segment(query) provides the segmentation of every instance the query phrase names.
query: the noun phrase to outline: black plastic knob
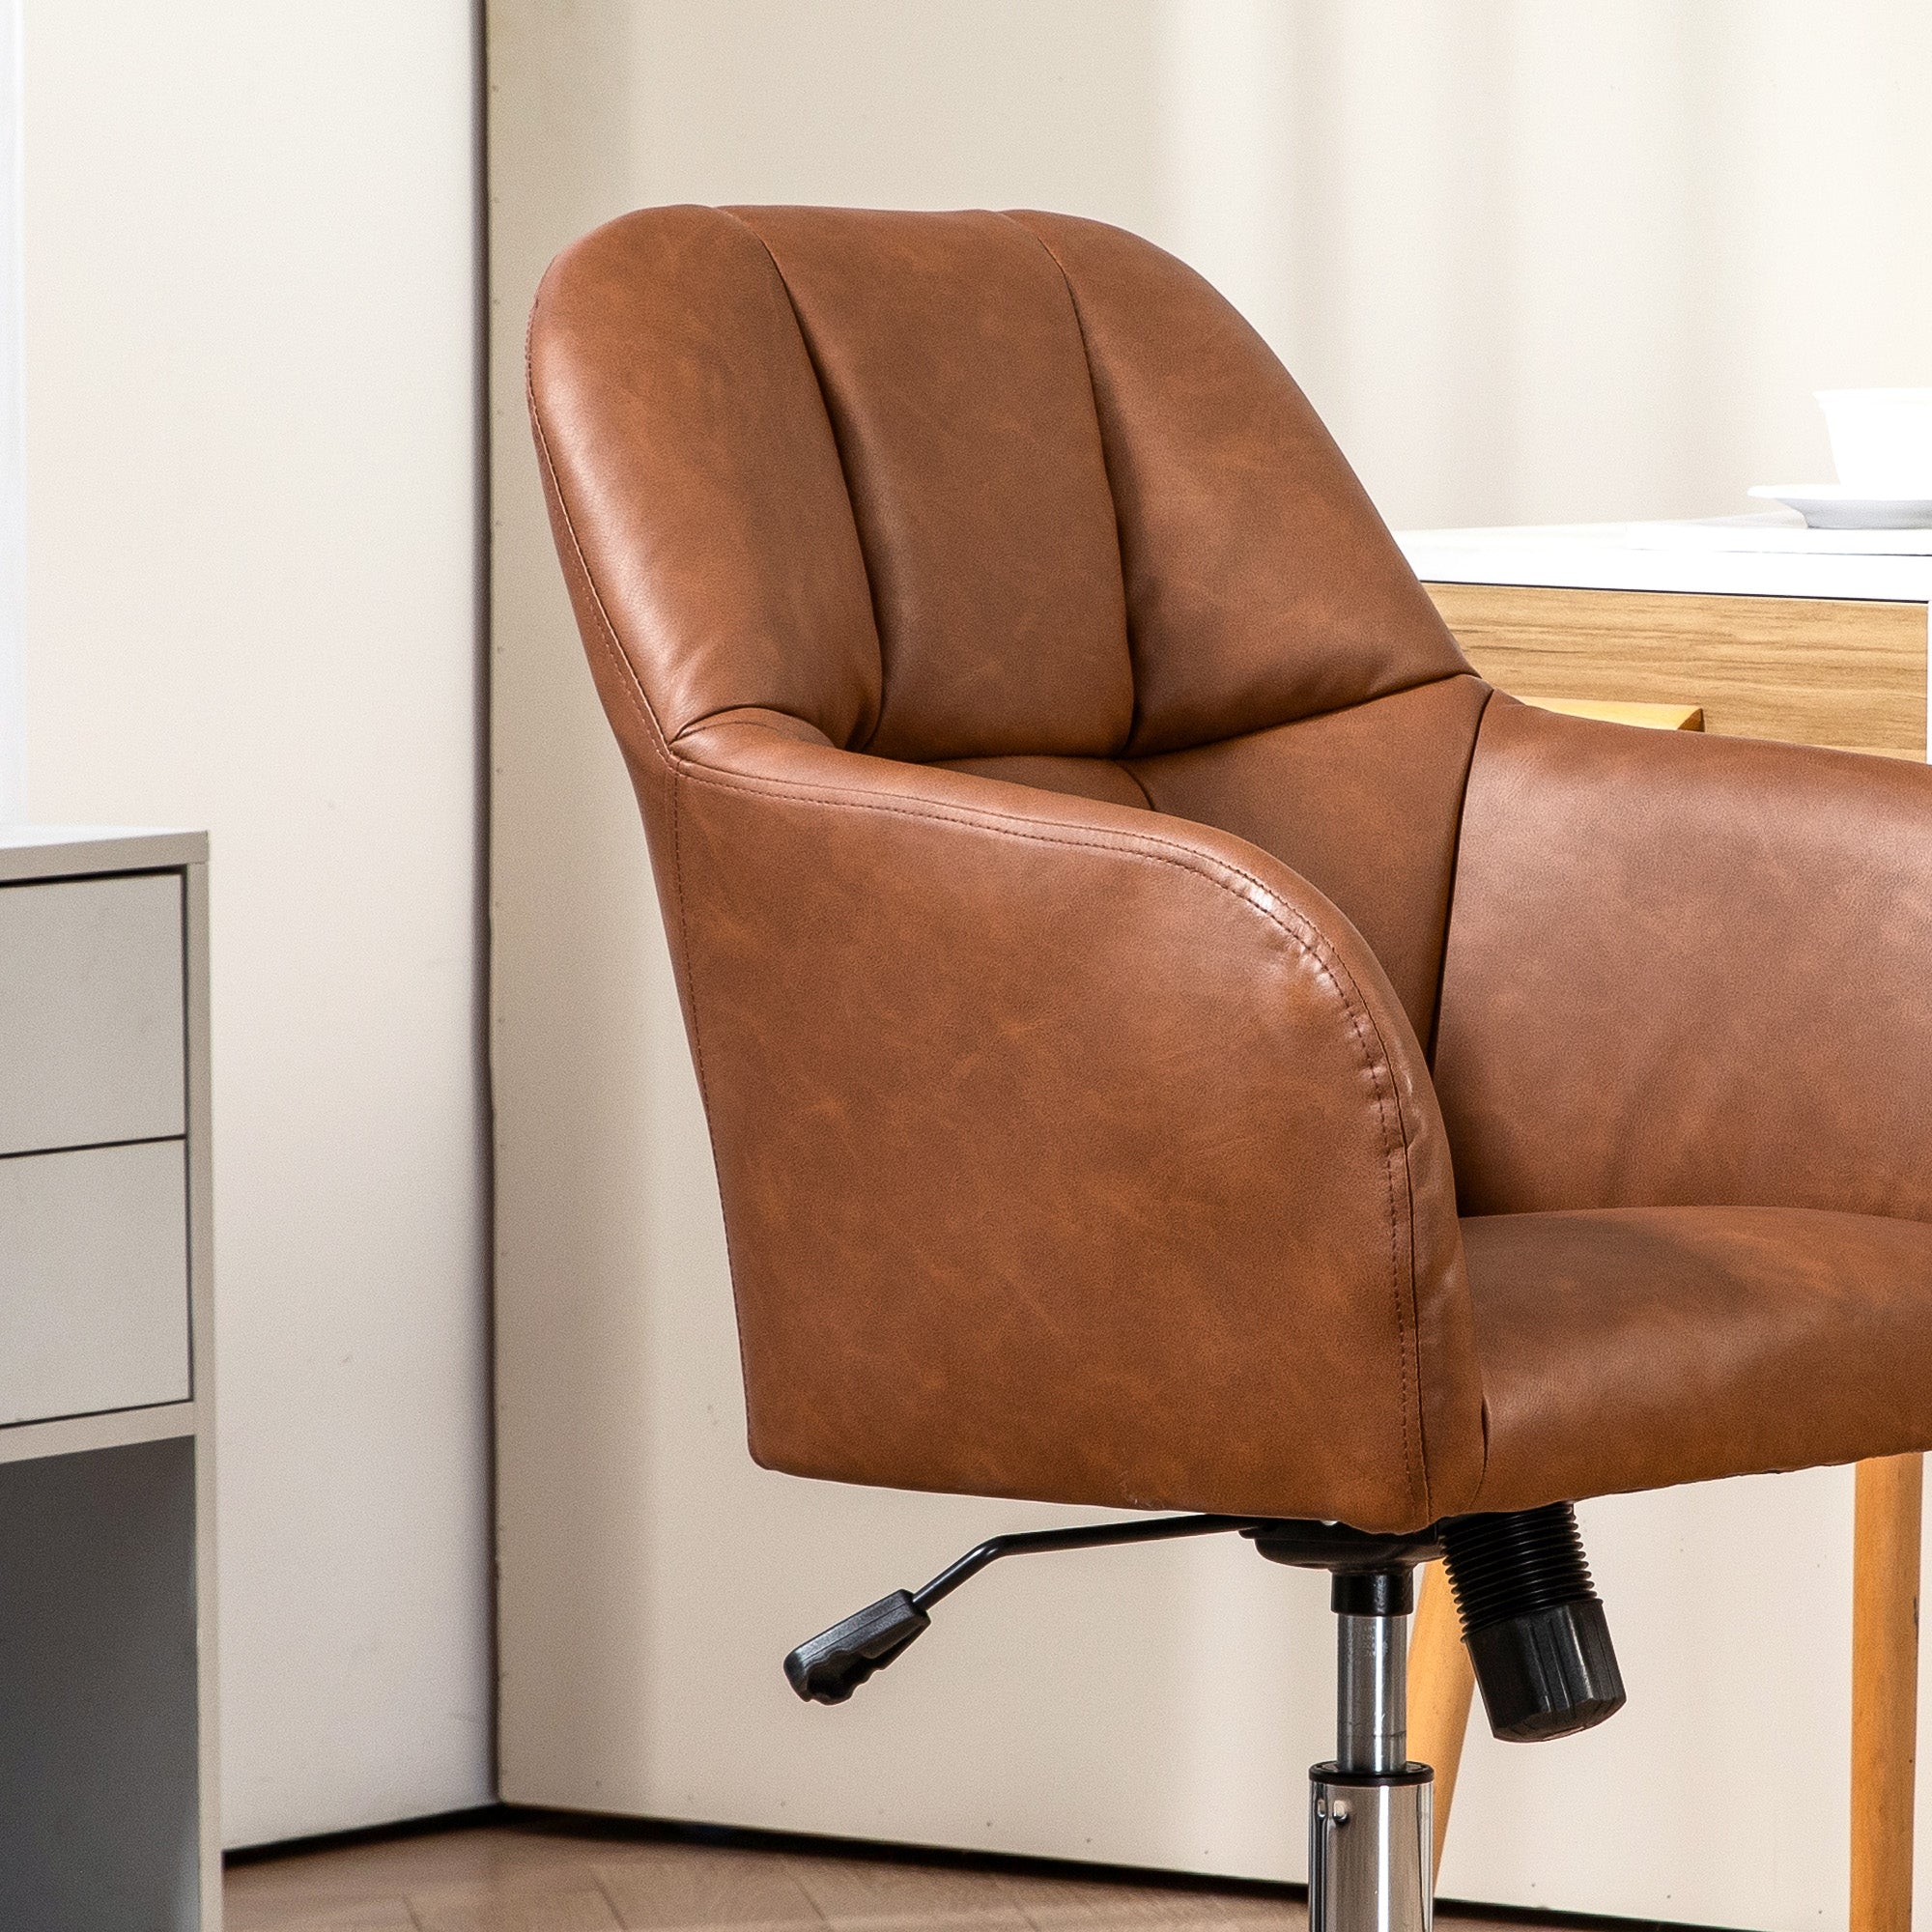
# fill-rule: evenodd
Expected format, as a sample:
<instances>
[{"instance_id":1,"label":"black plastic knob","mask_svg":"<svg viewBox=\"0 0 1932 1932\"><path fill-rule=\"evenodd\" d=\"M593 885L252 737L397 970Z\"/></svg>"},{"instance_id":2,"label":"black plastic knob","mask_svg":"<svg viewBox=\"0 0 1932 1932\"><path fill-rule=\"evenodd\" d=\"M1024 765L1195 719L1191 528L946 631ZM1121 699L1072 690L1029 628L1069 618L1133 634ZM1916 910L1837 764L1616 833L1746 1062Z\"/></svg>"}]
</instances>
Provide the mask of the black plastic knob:
<instances>
[{"instance_id":1,"label":"black plastic knob","mask_svg":"<svg viewBox=\"0 0 1932 1932\"><path fill-rule=\"evenodd\" d=\"M1595 1594L1571 1505L1558 1504L1532 1511L1449 1519L1437 1526L1446 1569L1491 1728L1499 1739L1528 1743L1577 1733L1604 1721L1624 1705L1626 1694L1602 1603Z\"/></svg>"}]
</instances>

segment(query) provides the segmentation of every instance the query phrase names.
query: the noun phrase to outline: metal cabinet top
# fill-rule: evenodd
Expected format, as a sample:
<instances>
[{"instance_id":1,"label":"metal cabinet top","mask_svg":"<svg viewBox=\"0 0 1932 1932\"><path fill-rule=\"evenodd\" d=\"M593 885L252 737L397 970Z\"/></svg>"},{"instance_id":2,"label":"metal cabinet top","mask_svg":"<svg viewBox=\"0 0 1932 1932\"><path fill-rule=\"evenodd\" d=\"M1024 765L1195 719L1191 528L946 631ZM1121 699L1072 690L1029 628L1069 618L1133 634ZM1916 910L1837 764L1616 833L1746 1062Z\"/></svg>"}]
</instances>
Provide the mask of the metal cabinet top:
<instances>
[{"instance_id":1,"label":"metal cabinet top","mask_svg":"<svg viewBox=\"0 0 1932 1932\"><path fill-rule=\"evenodd\" d=\"M71 827L10 824L0 826L0 883L76 876L95 873L171 868L207 862L209 841L204 832L116 827Z\"/></svg>"}]
</instances>

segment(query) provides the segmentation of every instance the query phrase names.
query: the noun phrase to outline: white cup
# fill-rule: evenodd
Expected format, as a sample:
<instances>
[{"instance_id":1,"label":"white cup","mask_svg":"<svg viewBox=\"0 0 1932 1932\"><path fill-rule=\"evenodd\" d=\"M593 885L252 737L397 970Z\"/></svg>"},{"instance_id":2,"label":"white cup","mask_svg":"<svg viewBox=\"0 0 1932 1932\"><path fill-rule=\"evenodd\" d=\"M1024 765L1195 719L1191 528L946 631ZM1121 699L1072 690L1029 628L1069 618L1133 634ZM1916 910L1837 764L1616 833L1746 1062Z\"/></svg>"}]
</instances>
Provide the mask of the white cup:
<instances>
[{"instance_id":1,"label":"white cup","mask_svg":"<svg viewBox=\"0 0 1932 1932\"><path fill-rule=\"evenodd\" d=\"M1839 484L1876 496L1932 496L1932 388L1825 389L1813 393L1826 416Z\"/></svg>"}]
</instances>

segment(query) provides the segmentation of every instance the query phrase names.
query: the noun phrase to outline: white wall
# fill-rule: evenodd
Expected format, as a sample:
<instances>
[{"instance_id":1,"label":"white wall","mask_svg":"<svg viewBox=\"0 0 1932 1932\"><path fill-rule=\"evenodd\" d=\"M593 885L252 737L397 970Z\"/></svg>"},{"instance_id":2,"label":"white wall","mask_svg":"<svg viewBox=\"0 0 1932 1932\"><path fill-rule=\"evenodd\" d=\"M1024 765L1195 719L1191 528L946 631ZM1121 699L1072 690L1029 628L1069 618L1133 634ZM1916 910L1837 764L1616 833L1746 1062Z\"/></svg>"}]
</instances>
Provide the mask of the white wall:
<instances>
[{"instance_id":1,"label":"white wall","mask_svg":"<svg viewBox=\"0 0 1932 1932\"><path fill-rule=\"evenodd\" d=\"M1932 12L1911 0L1208 0L1158 9L1165 89L1154 134L1164 160L1159 194L1135 212L1240 304L1297 372L1397 526L1712 514L1743 509L1748 482L1832 475L1813 387L1932 381Z\"/></svg>"},{"instance_id":2,"label":"white wall","mask_svg":"<svg viewBox=\"0 0 1932 1932\"><path fill-rule=\"evenodd\" d=\"M1122 221L1188 256L1250 312L1310 388L1394 522L1415 524L1724 511L1752 480L1821 473L1827 453L1804 391L1821 384L1932 381L1931 15L1914 0L1070 0L912 7L893 1L492 0L495 1064L497 1067L504 1783L510 1796L602 1808L1290 1877L1301 1874L1303 1768L1328 1745L1330 1643L1321 1584L1220 1547L1059 1559L976 1585L894 1676L837 1713L799 1707L776 1667L788 1645L890 1586L915 1583L984 1531L1065 1514L793 1483L748 1463L717 1201L633 802L590 689L544 525L523 413L520 347L531 287L556 246L626 207L681 199L1059 207ZM1448 1894L1771 1928L1843 1921L1851 1484L1841 1471L1590 1506L1585 1520L1634 1694L1630 1711L1588 1737L1532 1749L1473 1742L1443 1881ZM1741 1604L1721 1629L1686 1612L1715 1568ZM1920 1879L1932 1883L1932 1805Z\"/></svg>"},{"instance_id":3,"label":"white wall","mask_svg":"<svg viewBox=\"0 0 1932 1932\"><path fill-rule=\"evenodd\" d=\"M480 1070L475 152L472 21L466 2L26 0L27 805L35 818L187 824L211 829L225 1806L229 1840L257 1841L475 1803L490 1795L484 1184Z\"/></svg>"}]
</instances>

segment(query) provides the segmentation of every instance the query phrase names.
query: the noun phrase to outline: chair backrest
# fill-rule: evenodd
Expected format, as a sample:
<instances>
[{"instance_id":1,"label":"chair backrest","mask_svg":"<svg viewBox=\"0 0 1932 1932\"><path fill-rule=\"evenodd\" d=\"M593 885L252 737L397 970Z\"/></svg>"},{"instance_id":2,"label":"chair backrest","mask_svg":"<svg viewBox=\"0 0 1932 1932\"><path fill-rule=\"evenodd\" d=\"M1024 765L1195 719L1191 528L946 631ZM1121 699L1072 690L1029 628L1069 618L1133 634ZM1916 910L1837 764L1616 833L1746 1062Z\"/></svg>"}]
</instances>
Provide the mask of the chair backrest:
<instances>
[{"instance_id":1,"label":"chair backrest","mask_svg":"<svg viewBox=\"0 0 1932 1932\"><path fill-rule=\"evenodd\" d=\"M1308 402L1255 331L1198 274L1122 230L1060 214L682 208L624 216L566 250L547 275L531 324L530 375L547 462L599 554L581 557L580 606L610 631L645 703L613 716L636 771L693 727L726 712L754 711L838 748L1168 811L1236 832L1303 873L1362 929L1425 1041L1435 1000L1462 790L1485 694Z\"/></svg>"}]
</instances>

